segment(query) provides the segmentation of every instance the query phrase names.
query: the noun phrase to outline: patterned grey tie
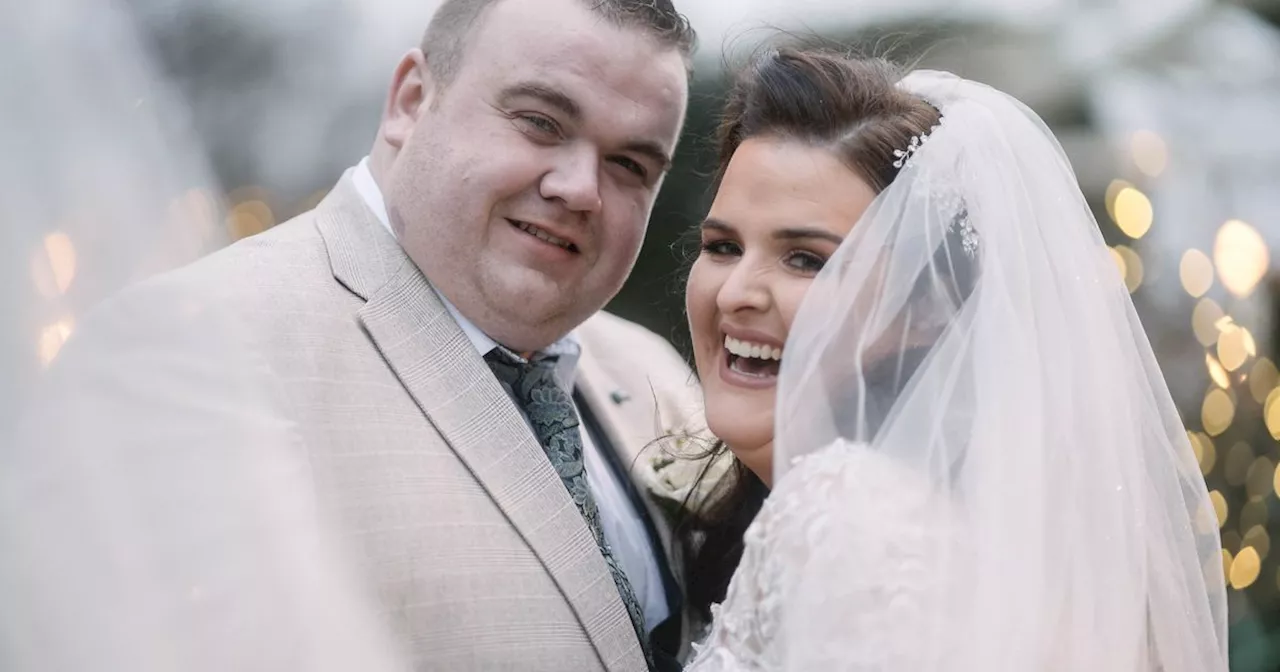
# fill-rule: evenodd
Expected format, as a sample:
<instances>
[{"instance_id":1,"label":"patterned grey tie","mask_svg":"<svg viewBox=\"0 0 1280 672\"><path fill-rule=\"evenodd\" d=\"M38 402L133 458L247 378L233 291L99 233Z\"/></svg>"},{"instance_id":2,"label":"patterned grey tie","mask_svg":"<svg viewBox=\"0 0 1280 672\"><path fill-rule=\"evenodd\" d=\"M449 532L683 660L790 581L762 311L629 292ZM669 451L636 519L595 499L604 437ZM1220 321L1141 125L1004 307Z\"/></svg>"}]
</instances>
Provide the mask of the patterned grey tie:
<instances>
[{"instance_id":1,"label":"patterned grey tie","mask_svg":"<svg viewBox=\"0 0 1280 672\"><path fill-rule=\"evenodd\" d=\"M557 383L555 377L556 356L547 356L528 361L500 346L484 356L497 378L524 411L537 438L585 520L610 570L619 593L629 614L650 669L654 669L645 632L644 616L629 581L614 557L600 525L597 506L589 490L585 471L579 419L571 397Z\"/></svg>"}]
</instances>

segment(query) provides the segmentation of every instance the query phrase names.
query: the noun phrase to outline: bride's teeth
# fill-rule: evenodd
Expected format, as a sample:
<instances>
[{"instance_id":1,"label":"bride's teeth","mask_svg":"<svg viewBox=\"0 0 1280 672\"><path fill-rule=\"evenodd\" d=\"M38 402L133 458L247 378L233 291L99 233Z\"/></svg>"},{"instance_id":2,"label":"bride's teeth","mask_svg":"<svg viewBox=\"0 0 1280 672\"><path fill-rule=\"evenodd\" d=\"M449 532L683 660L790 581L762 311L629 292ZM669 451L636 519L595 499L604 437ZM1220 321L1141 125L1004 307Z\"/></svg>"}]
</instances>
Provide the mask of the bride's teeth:
<instances>
[{"instance_id":1,"label":"bride's teeth","mask_svg":"<svg viewBox=\"0 0 1280 672\"><path fill-rule=\"evenodd\" d=\"M771 346L766 344L754 344L731 337L726 336L724 342L725 349L735 356L748 358L781 361L783 348Z\"/></svg>"}]
</instances>

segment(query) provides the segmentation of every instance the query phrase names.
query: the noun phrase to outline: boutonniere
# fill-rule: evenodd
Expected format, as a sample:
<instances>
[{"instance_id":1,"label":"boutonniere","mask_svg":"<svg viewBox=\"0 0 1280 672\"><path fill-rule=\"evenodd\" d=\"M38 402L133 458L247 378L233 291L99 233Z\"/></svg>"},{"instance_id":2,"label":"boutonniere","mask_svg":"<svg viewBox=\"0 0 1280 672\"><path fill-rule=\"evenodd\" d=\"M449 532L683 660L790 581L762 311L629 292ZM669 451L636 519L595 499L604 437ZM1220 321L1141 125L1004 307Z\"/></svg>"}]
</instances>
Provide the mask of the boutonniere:
<instances>
[{"instance_id":1,"label":"boutonniere","mask_svg":"<svg viewBox=\"0 0 1280 672\"><path fill-rule=\"evenodd\" d=\"M717 455L708 454L713 445L706 437L668 434L669 438L655 444L638 460L648 494L669 513L677 515L684 509L698 509L730 470L733 463L732 455L726 450Z\"/></svg>"}]
</instances>

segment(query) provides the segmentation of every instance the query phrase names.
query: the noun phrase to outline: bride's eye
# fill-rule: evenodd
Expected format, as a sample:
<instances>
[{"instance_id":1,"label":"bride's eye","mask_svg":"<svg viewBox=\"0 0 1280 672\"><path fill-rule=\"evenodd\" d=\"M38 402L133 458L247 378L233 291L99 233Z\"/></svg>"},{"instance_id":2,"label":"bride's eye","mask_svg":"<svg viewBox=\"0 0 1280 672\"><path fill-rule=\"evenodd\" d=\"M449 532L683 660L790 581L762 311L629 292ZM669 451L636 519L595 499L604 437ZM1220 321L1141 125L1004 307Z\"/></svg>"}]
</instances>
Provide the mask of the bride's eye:
<instances>
[{"instance_id":1,"label":"bride's eye","mask_svg":"<svg viewBox=\"0 0 1280 672\"><path fill-rule=\"evenodd\" d=\"M736 242L726 240L709 240L701 242L701 249L703 254L714 256L736 256L741 254L741 249Z\"/></svg>"},{"instance_id":2,"label":"bride's eye","mask_svg":"<svg viewBox=\"0 0 1280 672\"><path fill-rule=\"evenodd\" d=\"M823 269L826 259L814 253L805 251L793 251L784 258L784 263L789 267L807 274L815 274Z\"/></svg>"}]
</instances>

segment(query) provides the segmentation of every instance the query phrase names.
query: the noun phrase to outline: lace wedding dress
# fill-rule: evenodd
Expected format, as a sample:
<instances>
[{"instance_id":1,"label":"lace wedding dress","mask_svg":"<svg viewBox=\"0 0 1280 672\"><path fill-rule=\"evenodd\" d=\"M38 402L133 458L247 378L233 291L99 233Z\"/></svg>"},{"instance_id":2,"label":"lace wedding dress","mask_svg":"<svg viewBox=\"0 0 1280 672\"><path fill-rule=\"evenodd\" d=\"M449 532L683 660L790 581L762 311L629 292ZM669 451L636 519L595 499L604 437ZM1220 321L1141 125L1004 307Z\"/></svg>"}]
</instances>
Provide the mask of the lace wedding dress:
<instances>
[{"instance_id":1,"label":"lace wedding dress","mask_svg":"<svg viewBox=\"0 0 1280 672\"><path fill-rule=\"evenodd\" d=\"M948 537L959 532L952 505L933 495L920 476L861 445L839 442L800 460L778 484L746 534L744 555L722 605L713 607L714 619L710 634L697 650L687 672L770 672L780 670L913 670L933 667L945 658L947 646L938 640L922 646L919 624L929 622L927 611L938 606L929 599L938 594L943 573L933 552L952 543ZM786 611L807 608L823 618L806 620L805 632L790 632ZM861 542L856 545L824 544L832 528Z\"/></svg>"}]
</instances>

